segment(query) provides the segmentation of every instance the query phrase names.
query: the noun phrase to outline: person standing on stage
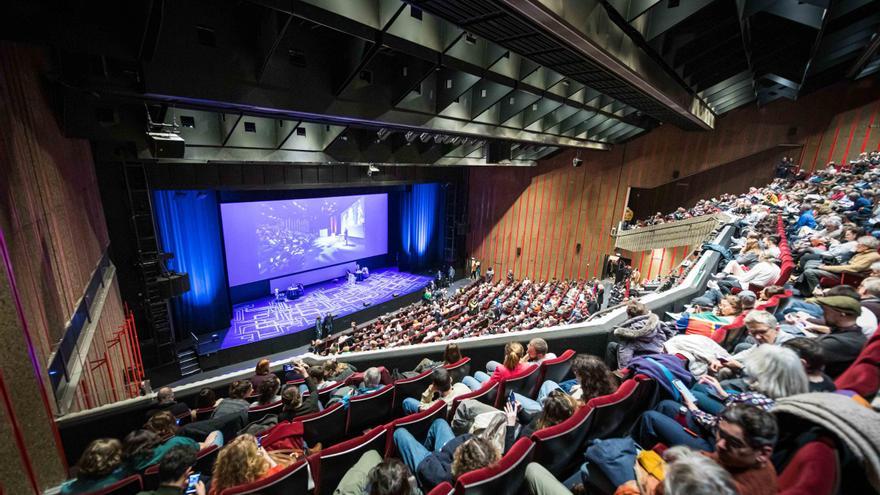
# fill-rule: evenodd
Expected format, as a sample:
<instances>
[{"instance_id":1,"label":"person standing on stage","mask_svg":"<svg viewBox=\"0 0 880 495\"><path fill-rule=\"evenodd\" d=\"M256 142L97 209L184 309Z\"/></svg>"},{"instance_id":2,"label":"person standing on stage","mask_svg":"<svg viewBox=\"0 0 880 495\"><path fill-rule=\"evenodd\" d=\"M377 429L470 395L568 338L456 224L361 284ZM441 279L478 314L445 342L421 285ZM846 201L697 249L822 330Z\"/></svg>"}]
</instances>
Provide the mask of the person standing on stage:
<instances>
[{"instance_id":1,"label":"person standing on stage","mask_svg":"<svg viewBox=\"0 0 880 495\"><path fill-rule=\"evenodd\" d=\"M479 280L481 276L481 263L478 259L476 262L475 275L475 280Z\"/></svg>"},{"instance_id":2,"label":"person standing on stage","mask_svg":"<svg viewBox=\"0 0 880 495\"><path fill-rule=\"evenodd\" d=\"M324 322L320 313L316 318L315 323L316 339L320 341L323 337Z\"/></svg>"},{"instance_id":3,"label":"person standing on stage","mask_svg":"<svg viewBox=\"0 0 880 495\"><path fill-rule=\"evenodd\" d=\"M453 281L454 281L455 271L454 267L451 265L449 265L448 270L448 276L450 283Z\"/></svg>"},{"instance_id":4,"label":"person standing on stage","mask_svg":"<svg viewBox=\"0 0 880 495\"><path fill-rule=\"evenodd\" d=\"M489 266L486 272L486 282L488 283L492 283L494 276L494 268L491 266Z\"/></svg>"},{"instance_id":5,"label":"person standing on stage","mask_svg":"<svg viewBox=\"0 0 880 495\"><path fill-rule=\"evenodd\" d=\"M508 284L512 284L514 281L514 273L512 269L509 269L507 273L506 279Z\"/></svg>"},{"instance_id":6,"label":"person standing on stage","mask_svg":"<svg viewBox=\"0 0 880 495\"><path fill-rule=\"evenodd\" d=\"M327 336L331 335L333 331L333 314L329 312L325 314L323 321L324 325L324 335Z\"/></svg>"},{"instance_id":7,"label":"person standing on stage","mask_svg":"<svg viewBox=\"0 0 880 495\"><path fill-rule=\"evenodd\" d=\"M472 257L470 260L470 275L471 279L476 280L477 276L476 274L477 266L476 259Z\"/></svg>"},{"instance_id":8,"label":"person standing on stage","mask_svg":"<svg viewBox=\"0 0 880 495\"><path fill-rule=\"evenodd\" d=\"M344 231L344 238L345 246L349 246L350 245L349 240L349 232L348 228L345 228Z\"/></svg>"}]
</instances>

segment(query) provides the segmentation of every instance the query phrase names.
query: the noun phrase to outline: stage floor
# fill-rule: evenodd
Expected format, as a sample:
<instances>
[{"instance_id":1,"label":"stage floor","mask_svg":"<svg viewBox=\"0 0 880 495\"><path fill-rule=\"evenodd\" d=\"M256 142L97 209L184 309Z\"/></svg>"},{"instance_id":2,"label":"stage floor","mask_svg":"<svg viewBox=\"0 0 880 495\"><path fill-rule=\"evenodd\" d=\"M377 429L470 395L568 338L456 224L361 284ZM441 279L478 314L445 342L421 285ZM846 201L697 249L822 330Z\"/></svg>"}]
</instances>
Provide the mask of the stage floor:
<instances>
[{"instance_id":1,"label":"stage floor","mask_svg":"<svg viewBox=\"0 0 880 495\"><path fill-rule=\"evenodd\" d=\"M271 297L239 304L233 306L233 320L222 341L220 349L226 349L304 331L314 332L315 319L319 314L332 313L336 319L365 309L364 303L374 306L393 299L392 294L397 293L402 296L422 289L431 281L433 277L401 272L394 267L374 270L365 281L349 284L342 278L308 286L303 297L296 300L277 303Z\"/></svg>"}]
</instances>

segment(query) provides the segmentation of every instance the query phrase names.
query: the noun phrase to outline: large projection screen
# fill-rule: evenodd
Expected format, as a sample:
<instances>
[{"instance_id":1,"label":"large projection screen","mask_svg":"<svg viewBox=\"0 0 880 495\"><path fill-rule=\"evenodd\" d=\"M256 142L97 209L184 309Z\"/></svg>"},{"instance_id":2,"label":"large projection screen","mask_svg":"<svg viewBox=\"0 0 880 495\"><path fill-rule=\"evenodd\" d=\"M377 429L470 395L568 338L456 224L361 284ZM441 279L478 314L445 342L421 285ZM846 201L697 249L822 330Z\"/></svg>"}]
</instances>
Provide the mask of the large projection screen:
<instances>
[{"instance_id":1,"label":"large projection screen","mask_svg":"<svg viewBox=\"0 0 880 495\"><path fill-rule=\"evenodd\" d=\"M387 253L388 235L387 225L388 219L387 194L377 194L343 196L287 200L231 203L220 204L229 285L234 286L283 276Z\"/></svg>"}]
</instances>

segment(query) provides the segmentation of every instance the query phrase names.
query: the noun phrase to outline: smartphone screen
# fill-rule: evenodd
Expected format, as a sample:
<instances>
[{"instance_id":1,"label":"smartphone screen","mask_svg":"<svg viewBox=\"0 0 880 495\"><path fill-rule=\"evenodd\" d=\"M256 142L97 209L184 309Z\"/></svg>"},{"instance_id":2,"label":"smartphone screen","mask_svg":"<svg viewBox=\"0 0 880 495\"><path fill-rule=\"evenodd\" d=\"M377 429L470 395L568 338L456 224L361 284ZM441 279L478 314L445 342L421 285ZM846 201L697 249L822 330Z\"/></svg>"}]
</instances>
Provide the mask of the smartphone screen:
<instances>
[{"instance_id":1,"label":"smartphone screen","mask_svg":"<svg viewBox=\"0 0 880 495\"><path fill-rule=\"evenodd\" d=\"M680 393L692 403L696 404L697 400L695 396L691 392L680 380L674 380L673 385L677 388Z\"/></svg>"},{"instance_id":2,"label":"smartphone screen","mask_svg":"<svg viewBox=\"0 0 880 495\"><path fill-rule=\"evenodd\" d=\"M294 370L294 365L290 363L288 363L283 365L283 371L285 372L289 372Z\"/></svg>"},{"instance_id":3,"label":"smartphone screen","mask_svg":"<svg viewBox=\"0 0 880 495\"><path fill-rule=\"evenodd\" d=\"M511 391L508 395L508 402L513 403L517 402L513 392Z\"/></svg>"},{"instance_id":4,"label":"smartphone screen","mask_svg":"<svg viewBox=\"0 0 880 495\"><path fill-rule=\"evenodd\" d=\"M185 494L192 494L196 493L196 488L200 478L200 473L194 473L189 476L188 483Z\"/></svg>"}]
</instances>

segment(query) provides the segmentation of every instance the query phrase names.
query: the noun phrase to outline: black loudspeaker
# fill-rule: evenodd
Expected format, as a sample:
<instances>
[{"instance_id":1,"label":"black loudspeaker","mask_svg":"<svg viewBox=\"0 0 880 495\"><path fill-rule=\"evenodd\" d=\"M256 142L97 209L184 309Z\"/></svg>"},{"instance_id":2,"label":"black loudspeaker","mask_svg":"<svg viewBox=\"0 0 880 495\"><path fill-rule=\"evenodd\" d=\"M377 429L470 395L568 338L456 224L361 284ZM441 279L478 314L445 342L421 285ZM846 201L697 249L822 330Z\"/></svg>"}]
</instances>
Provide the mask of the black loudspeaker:
<instances>
[{"instance_id":1,"label":"black loudspeaker","mask_svg":"<svg viewBox=\"0 0 880 495\"><path fill-rule=\"evenodd\" d=\"M183 158L185 150L185 143L183 138L176 134L171 133L153 132L147 133L147 142L150 149L151 153L154 158Z\"/></svg>"},{"instance_id":2,"label":"black loudspeaker","mask_svg":"<svg viewBox=\"0 0 880 495\"><path fill-rule=\"evenodd\" d=\"M156 282L158 286L161 297L166 298L172 298L184 294L190 290L190 286L189 275L185 273L172 273L166 276L157 278Z\"/></svg>"},{"instance_id":3,"label":"black loudspeaker","mask_svg":"<svg viewBox=\"0 0 880 495\"><path fill-rule=\"evenodd\" d=\"M581 247L582 249L581 243L577 243L576 246L576 253L578 253L578 255L581 251Z\"/></svg>"},{"instance_id":4,"label":"black loudspeaker","mask_svg":"<svg viewBox=\"0 0 880 495\"><path fill-rule=\"evenodd\" d=\"M672 178L675 179L679 178L680 176L680 171L678 170L673 170L672 174Z\"/></svg>"},{"instance_id":5,"label":"black loudspeaker","mask_svg":"<svg viewBox=\"0 0 880 495\"><path fill-rule=\"evenodd\" d=\"M498 163L502 161L509 161L511 158L511 143L503 141L490 141L485 146L485 157L486 163Z\"/></svg>"},{"instance_id":6,"label":"black loudspeaker","mask_svg":"<svg viewBox=\"0 0 880 495\"><path fill-rule=\"evenodd\" d=\"M521 247L517 247L516 250L516 257L520 257L521 255Z\"/></svg>"}]
</instances>

